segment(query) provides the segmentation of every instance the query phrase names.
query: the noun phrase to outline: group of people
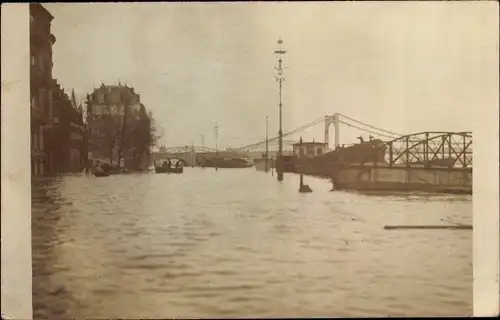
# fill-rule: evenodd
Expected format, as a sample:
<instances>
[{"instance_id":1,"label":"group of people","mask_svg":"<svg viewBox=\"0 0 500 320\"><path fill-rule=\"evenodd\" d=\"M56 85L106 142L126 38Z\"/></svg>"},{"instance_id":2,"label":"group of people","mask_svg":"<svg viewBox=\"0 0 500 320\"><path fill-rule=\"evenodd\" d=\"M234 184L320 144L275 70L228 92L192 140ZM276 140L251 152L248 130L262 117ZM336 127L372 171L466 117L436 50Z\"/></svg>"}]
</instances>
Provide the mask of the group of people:
<instances>
[{"instance_id":1,"label":"group of people","mask_svg":"<svg viewBox=\"0 0 500 320\"><path fill-rule=\"evenodd\" d=\"M167 161L162 161L161 166L163 168L168 169L172 168L172 164L171 160L165 160ZM183 166L183 162L178 160L173 167L178 168ZM155 162L155 168L156 166L156 160Z\"/></svg>"}]
</instances>

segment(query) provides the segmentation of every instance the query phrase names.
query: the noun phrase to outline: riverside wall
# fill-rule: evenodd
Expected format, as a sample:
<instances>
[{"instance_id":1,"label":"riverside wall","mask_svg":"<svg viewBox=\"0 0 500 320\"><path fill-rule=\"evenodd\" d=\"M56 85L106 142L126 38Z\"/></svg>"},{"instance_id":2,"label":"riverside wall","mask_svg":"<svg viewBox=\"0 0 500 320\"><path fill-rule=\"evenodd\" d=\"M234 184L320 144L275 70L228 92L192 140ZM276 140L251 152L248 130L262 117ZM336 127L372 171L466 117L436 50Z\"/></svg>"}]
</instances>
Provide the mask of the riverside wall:
<instances>
[{"instance_id":1,"label":"riverside wall","mask_svg":"<svg viewBox=\"0 0 500 320\"><path fill-rule=\"evenodd\" d=\"M433 168L417 167L401 167L359 166L351 166L346 168L342 168L338 170L334 178L334 188L342 190L393 191L421 191L451 193L472 194L472 168L451 168L437 167Z\"/></svg>"}]
</instances>

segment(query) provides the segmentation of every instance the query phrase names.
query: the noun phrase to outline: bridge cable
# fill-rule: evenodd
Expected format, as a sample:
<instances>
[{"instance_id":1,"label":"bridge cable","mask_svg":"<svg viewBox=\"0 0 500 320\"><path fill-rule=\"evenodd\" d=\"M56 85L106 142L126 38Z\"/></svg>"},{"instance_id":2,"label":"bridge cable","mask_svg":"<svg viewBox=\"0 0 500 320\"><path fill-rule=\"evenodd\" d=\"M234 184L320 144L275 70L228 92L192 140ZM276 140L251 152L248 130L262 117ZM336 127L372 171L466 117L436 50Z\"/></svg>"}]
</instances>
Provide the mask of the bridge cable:
<instances>
[{"instance_id":1,"label":"bridge cable","mask_svg":"<svg viewBox=\"0 0 500 320\"><path fill-rule=\"evenodd\" d=\"M346 125L363 131L380 136L388 138L393 139L397 138L397 136L392 136L380 133L375 132L358 126L350 124L346 122L339 120L339 122Z\"/></svg>"},{"instance_id":2,"label":"bridge cable","mask_svg":"<svg viewBox=\"0 0 500 320\"><path fill-rule=\"evenodd\" d=\"M285 137L304 130L317 124L323 121L324 121L324 117L321 117L307 124L300 127L294 129L283 134L283 137ZM235 150L247 149L249 148L258 146L263 144L266 143L266 139L257 143L252 144L237 148ZM279 136L267 139L268 143L269 142L275 141L279 139Z\"/></svg>"},{"instance_id":3,"label":"bridge cable","mask_svg":"<svg viewBox=\"0 0 500 320\"><path fill-rule=\"evenodd\" d=\"M397 133L383 129L367 124L349 117L339 113L339 115L347 119L357 123L371 128L377 130L393 135L400 136L402 136L402 134Z\"/></svg>"}]
</instances>

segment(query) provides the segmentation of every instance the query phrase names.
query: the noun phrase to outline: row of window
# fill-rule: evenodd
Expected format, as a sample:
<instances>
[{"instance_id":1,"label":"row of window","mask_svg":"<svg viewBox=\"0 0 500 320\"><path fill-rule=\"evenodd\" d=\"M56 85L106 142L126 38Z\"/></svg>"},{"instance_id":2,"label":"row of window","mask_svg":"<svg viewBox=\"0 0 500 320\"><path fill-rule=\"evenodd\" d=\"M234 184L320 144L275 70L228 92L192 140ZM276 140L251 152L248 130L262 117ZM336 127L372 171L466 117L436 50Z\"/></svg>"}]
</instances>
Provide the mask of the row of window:
<instances>
[{"instance_id":1,"label":"row of window","mask_svg":"<svg viewBox=\"0 0 500 320\"><path fill-rule=\"evenodd\" d=\"M31 166L31 171L32 175L36 176L43 175L45 172L45 161L41 159L32 159Z\"/></svg>"},{"instance_id":2,"label":"row of window","mask_svg":"<svg viewBox=\"0 0 500 320\"><path fill-rule=\"evenodd\" d=\"M116 114L123 115L125 112L125 105L121 104L107 105L103 104L101 105L93 105L91 111L92 109L92 114L96 115L105 114ZM139 104L132 104L134 105L129 105L128 108L129 112L133 114L137 114L139 113L141 109L141 105Z\"/></svg>"},{"instance_id":3,"label":"row of window","mask_svg":"<svg viewBox=\"0 0 500 320\"><path fill-rule=\"evenodd\" d=\"M119 92L117 93L103 93L101 92L97 94L97 97L96 102L101 103L111 102L114 103L118 103L122 102L127 101L127 103L136 103L137 100L133 98L132 99L124 98Z\"/></svg>"},{"instance_id":4,"label":"row of window","mask_svg":"<svg viewBox=\"0 0 500 320\"><path fill-rule=\"evenodd\" d=\"M39 67L39 68L42 72L46 71L46 66L50 64L48 61L50 59L46 59L43 55L33 55L32 53L31 58L31 67Z\"/></svg>"},{"instance_id":5,"label":"row of window","mask_svg":"<svg viewBox=\"0 0 500 320\"><path fill-rule=\"evenodd\" d=\"M318 148L316 149L313 147L306 147L306 149L302 148L298 148L297 152L300 156L307 155L315 156L316 155L320 155L323 153L323 149L322 148Z\"/></svg>"},{"instance_id":6,"label":"row of window","mask_svg":"<svg viewBox=\"0 0 500 320\"><path fill-rule=\"evenodd\" d=\"M50 33L50 22L45 20L40 20L39 18L37 25L35 26L33 26L35 19L31 12L30 13L30 18L29 16L30 22L30 27L32 27L32 26L37 28L37 30L42 30L47 33Z\"/></svg>"},{"instance_id":7,"label":"row of window","mask_svg":"<svg viewBox=\"0 0 500 320\"><path fill-rule=\"evenodd\" d=\"M81 134L73 133L70 134L70 139L73 140L83 140L83 138Z\"/></svg>"},{"instance_id":8,"label":"row of window","mask_svg":"<svg viewBox=\"0 0 500 320\"><path fill-rule=\"evenodd\" d=\"M31 97L31 107L33 108L37 108L44 109L47 103L48 99L48 92L45 88L41 87L43 88L38 88L38 89Z\"/></svg>"},{"instance_id":9,"label":"row of window","mask_svg":"<svg viewBox=\"0 0 500 320\"><path fill-rule=\"evenodd\" d=\"M31 137L31 146L33 150L44 150L44 140L43 129L41 128L39 128L38 132L32 132Z\"/></svg>"}]
</instances>

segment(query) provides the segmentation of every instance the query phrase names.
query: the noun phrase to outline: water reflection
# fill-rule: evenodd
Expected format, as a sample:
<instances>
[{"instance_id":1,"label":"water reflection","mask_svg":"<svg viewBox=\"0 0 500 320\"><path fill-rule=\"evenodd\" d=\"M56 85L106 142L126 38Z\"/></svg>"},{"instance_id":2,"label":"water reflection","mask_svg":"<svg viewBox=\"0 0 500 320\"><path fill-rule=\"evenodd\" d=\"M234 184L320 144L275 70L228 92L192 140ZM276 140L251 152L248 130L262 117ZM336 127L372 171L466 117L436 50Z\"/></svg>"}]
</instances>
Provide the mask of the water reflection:
<instances>
[{"instance_id":1,"label":"water reflection","mask_svg":"<svg viewBox=\"0 0 500 320\"><path fill-rule=\"evenodd\" d=\"M272 176L250 169L216 171L186 167L184 175L136 174L96 178L85 176L64 177L33 187L33 285L35 318L161 318L180 317L387 316L472 315L472 232L462 230L422 230L384 231L385 224L437 224L447 222L471 224L472 208L470 196L372 195L343 192L329 192L329 181L306 177L314 193L298 194L298 177L288 174L281 185Z\"/></svg>"}]
</instances>

